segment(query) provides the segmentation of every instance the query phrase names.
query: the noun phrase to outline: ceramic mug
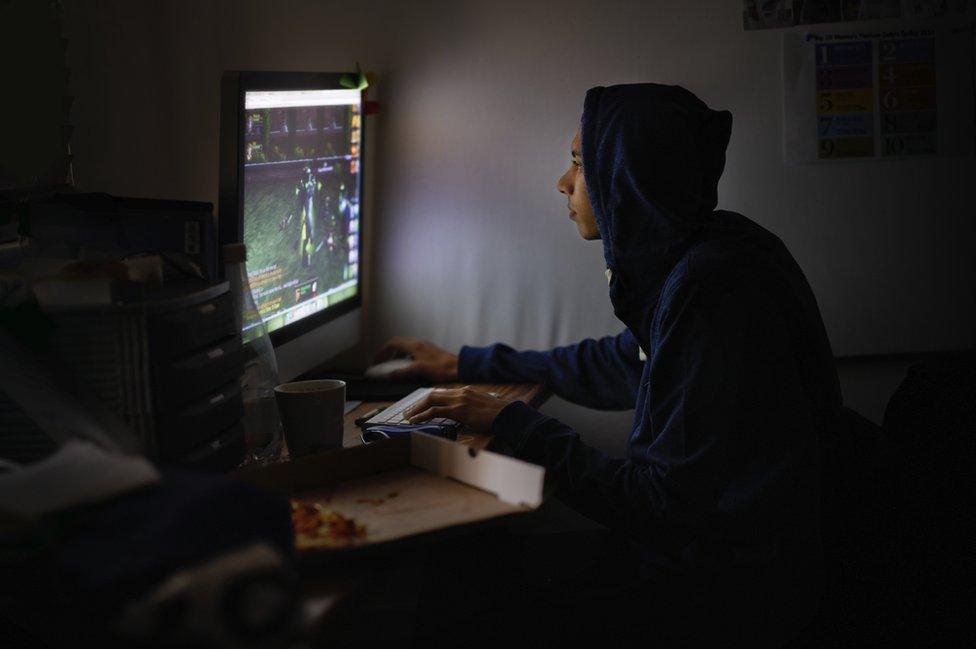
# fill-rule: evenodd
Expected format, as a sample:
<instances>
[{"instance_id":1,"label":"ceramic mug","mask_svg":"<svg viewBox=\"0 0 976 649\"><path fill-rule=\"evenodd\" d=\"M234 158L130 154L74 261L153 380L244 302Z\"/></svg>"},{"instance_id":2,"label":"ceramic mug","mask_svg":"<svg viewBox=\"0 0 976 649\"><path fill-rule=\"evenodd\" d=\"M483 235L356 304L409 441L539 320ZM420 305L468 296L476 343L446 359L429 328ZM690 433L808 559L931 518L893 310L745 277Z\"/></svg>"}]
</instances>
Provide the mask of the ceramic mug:
<instances>
[{"instance_id":1,"label":"ceramic mug","mask_svg":"<svg viewBox=\"0 0 976 649\"><path fill-rule=\"evenodd\" d=\"M346 383L340 380L322 379L285 383L275 387L275 394L286 443L291 456L296 457L313 453L341 448L343 440Z\"/></svg>"}]
</instances>

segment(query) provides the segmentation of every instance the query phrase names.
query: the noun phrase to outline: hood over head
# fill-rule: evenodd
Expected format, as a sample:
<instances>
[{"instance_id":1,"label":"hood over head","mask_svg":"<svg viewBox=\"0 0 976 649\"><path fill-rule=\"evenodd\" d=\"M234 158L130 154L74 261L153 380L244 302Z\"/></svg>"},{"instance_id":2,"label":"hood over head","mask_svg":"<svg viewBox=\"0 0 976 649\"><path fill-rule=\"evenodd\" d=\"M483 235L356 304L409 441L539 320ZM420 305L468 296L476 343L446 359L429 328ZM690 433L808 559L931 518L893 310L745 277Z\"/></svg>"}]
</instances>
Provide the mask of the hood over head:
<instances>
[{"instance_id":1,"label":"hood over head","mask_svg":"<svg viewBox=\"0 0 976 649\"><path fill-rule=\"evenodd\" d=\"M693 94L682 87L645 83L592 88L586 94L581 125L581 150L584 176L610 274L610 296L616 314L632 331L647 351L651 319L663 282L691 243L703 232L717 203L717 185L725 165L725 152L731 133L732 113L712 110Z\"/></svg>"}]
</instances>

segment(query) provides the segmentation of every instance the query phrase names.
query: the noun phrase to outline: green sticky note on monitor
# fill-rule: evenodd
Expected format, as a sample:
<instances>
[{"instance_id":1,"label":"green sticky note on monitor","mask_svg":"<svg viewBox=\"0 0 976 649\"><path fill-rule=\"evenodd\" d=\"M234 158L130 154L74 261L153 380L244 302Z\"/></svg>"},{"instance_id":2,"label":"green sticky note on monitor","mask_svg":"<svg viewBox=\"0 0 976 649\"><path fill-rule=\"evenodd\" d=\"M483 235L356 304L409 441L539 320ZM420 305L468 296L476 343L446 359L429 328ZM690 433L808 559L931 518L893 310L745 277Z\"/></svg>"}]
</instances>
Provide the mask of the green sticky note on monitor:
<instances>
[{"instance_id":1,"label":"green sticky note on monitor","mask_svg":"<svg viewBox=\"0 0 976 649\"><path fill-rule=\"evenodd\" d=\"M345 74L340 77L339 83L342 87L350 89L362 90L368 87L368 81L365 74L361 70L359 65L357 62L357 72L354 74Z\"/></svg>"}]
</instances>

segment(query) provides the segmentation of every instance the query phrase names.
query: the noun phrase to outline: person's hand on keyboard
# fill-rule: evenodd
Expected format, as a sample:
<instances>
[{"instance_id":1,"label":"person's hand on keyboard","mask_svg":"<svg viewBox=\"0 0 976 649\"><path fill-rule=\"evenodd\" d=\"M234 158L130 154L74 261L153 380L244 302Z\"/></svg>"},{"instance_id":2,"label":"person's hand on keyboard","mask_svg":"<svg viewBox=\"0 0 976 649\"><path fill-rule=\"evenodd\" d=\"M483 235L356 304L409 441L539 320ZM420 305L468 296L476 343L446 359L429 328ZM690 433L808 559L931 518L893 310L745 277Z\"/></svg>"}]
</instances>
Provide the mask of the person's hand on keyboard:
<instances>
[{"instance_id":1,"label":"person's hand on keyboard","mask_svg":"<svg viewBox=\"0 0 976 649\"><path fill-rule=\"evenodd\" d=\"M456 389L435 389L403 413L405 420L412 424L418 424L435 418L446 418L466 425L477 431L488 431L497 416L511 401L488 393L479 391L469 386Z\"/></svg>"},{"instance_id":2,"label":"person's hand on keyboard","mask_svg":"<svg viewBox=\"0 0 976 649\"><path fill-rule=\"evenodd\" d=\"M374 358L374 363L386 361L401 355L409 356L414 362L408 366L390 373L389 378L394 380L411 379L429 380L435 382L447 382L456 381L458 377L458 357L427 341L401 337L394 337L385 343L376 354Z\"/></svg>"}]
</instances>

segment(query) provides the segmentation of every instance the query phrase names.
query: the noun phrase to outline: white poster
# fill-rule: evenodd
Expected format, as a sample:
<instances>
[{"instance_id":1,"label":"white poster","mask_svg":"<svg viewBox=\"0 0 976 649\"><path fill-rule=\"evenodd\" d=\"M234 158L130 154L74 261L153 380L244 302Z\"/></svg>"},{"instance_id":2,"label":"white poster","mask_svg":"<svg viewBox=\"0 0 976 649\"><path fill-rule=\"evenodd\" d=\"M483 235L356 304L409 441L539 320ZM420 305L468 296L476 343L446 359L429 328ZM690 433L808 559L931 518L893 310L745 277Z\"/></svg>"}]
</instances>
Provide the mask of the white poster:
<instances>
[{"instance_id":1,"label":"white poster","mask_svg":"<svg viewBox=\"0 0 976 649\"><path fill-rule=\"evenodd\" d=\"M948 30L918 29L882 32L794 33L784 34L784 156L789 163L860 159L897 158L973 152L974 129L972 32L960 29Z\"/></svg>"}]
</instances>

